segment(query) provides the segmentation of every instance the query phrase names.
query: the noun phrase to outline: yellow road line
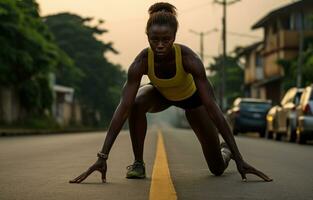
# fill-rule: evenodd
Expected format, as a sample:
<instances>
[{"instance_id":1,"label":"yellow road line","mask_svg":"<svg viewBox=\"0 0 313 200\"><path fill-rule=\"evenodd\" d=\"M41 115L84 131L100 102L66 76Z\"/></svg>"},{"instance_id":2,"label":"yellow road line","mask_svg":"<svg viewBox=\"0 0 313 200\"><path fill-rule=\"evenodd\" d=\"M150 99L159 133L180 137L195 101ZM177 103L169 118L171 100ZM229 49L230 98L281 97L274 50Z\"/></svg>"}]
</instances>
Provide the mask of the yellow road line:
<instances>
[{"instance_id":1,"label":"yellow road line","mask_svg":"<svg viewBox=\"0 0 313 200\"><path fill-rule=\"evenodd\" d=\"M161 131L158 131L158 140L157 145L156 156L153 168L151 184L149 198L149 200L175 200L177 199L176 192L174 188L173 183L171 179L165 149L163 138Z\"/></svg>"}]
</instances>

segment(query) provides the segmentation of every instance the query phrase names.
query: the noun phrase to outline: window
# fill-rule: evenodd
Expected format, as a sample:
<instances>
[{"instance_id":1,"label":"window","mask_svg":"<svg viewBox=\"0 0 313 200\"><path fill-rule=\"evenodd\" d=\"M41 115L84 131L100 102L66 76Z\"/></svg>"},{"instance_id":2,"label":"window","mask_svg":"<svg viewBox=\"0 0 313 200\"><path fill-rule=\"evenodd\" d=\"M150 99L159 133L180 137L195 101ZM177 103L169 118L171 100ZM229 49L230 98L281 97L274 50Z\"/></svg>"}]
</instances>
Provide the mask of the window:
<instances>
[{"instance_id":1,"label":"window","mask_svg":"<svg viewBox=\"0 0 313 200\"><path fill-rule=\"evenodd\" d=\"M306 13L300 12L295 13L291 14L290 19L290 29L293 30L297 30L299 31L303 27L304 30L313 30L313 23L312 21L313 15L311 11L307 11Z\"/></svg>"},{"instance_id":2,"label":"window","mask_svg":"<svg viewBox=\"0 0 313 200\"><path fill-rule=\"evenodd\" d=\"M286 16L286 17L281 18L280 22L283 30L290 30L290 16Z\"/></svg>"},{"instance_id":3,"label":"window","mask_svg":"<svg viewBox=\"0 0 313 200\"><path fill-rule=\"evenodd\" d=\"M290 91L289 89L283 98L281 102L281 105L284 105L289 102L292 102L294 95L295 97L296 91L295 89L290 89Z\"/></svg>"},{"instance_id":4,"label":"window","mask_svg":"<svg viewBox=\"0 0 313 200\"><path fill-rule=\"evenodd\" d=\"M296 95L293 101L294 104L297 105L299 104L302 93L302 91L297 91Z\"/></svg>"},{"instance_id":5,"label":"window","mask_svg":"<svg viewBox=\"0 0 313 200\"><path fill-rule=\"evenodd\" d=\"M302 19L302 13L298 13L298 12L296 13L292 13L290 17L290 26L291 30L301 30L302 24L301 25Z\"/></svg>"},{"instance_id":6,"label":"window","mask_svg":"<svg viewBox=\"0 0 313 200\"><path fill-rule=\"evenodd\" d=\"M304 30L313 30L313 21L312 23L313 19L313 14L310 12L308 12L304 14Z\"/></svg>"},{"instance_id":7,"label":"window","mask_svg":"<svg viewBox=\"0 0 313 200\"><path fill-rule=\"evenodd\" d=\"M264 102L248 102L242 101L241 104L241 108L250 109L259 109L266 110L270 109L271 105L270 103Z\"/></svg>"},{"instance_id":8,"label":"window","mask_svg":"<svg viewBox=\"0 0 313 200\"><path fill-rule=\"evenodd\" d=\"M276 20L272 25L272 33L275 34L276 34L278 30Z\"/></svg>"},{"instance_id":9,"label":"window","mask_svg":"<svg viewBox=\"0 0 313 200\"><path fill-rule=\"evenodd\" d=\"M260 53L258 52L254 55L256 56L255 59L256 72L255 70L256 75L256 79L259 80L263 79L264 77L263 64L263 60Z\"/></svg>"},{"instance_id":10,"label":"window","mask_svg":"<svg viewBox=\"0 0 313 200\"><path fill-rule=\"evenodd\" d=\"M263 65L263 60L261 55L260 52L257 52L256 54L255 65L258 67L262 67Z\"/></svg>"},{"instance_id":11,"label":"window","mask_svg":"<svg viewBox=\"0 0 313 200\"><path fill-rule=\"evenodd\" d=\"M302 96L301 94L300 102L301 106L302 104L303 106L308 98L309 92L309 87L306 87L304 90Z\"/></svg>"},{"instance_id":12,"label":"window","mask_svg":"<svg viewBox=\"0 0 313 200\"><path fill-rule=\"evenodd\" d=\"M313 86L311 86L310 91L311 94L310 99L312 102L313 98L313 91L312 93L313 89Z\"/></svg>"}]
</instances>

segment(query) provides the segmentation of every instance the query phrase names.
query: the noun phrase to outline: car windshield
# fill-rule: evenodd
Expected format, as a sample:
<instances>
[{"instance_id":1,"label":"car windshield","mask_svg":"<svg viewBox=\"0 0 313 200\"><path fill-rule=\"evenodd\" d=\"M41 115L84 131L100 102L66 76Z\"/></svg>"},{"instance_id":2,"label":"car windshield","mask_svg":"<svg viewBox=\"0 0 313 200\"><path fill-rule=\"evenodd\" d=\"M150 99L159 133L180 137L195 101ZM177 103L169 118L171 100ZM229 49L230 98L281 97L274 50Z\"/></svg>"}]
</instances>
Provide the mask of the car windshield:
<instances>
[{"instance_id":1,"label":"car windshield","mask_svg":"<svg viewBox=\"0 0 313 200\"><path fill-rule=\"evenodd\" d=\"M296 94L295 99L294 97L293 103L297 105L299 104L302 93L302 91L298 91Z\"/></svg>"},{"instance_id":2,"label":"car windshield","mask_svg":"<svg viewBox=\"0 0 313 200\"><path fill-rule=\"evenodd\" d=\"M258 110L266 110L270 109L271 105L270 103L262 102L241 102L241 103L240 107L244 109L249 109L249 110L253 109Z\"/></svg>"}]
</instances>

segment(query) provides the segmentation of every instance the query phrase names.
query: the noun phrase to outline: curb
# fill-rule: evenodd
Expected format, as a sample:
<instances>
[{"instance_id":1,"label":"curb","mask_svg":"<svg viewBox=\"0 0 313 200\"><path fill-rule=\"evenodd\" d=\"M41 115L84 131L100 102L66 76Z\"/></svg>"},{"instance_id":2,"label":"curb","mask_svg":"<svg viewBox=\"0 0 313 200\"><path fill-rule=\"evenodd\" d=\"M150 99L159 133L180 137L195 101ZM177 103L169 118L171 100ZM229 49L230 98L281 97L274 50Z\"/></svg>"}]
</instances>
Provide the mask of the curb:
<instances>
[{"instance_id":1,"label":"curb","mask_svg":"<svg viewBox=\"0 0 313 200\"><path fill-rule=\"evenodd\" d=\"M15 130L5 129L1 130L0 128L0 137L6 137L25 136L37 135L60 134L71 134L87 132L96 132L107 131L107 129L73 129L47 130L38 130L24 129L26 130L21 129Z\"/></svg>"}]
</instances>

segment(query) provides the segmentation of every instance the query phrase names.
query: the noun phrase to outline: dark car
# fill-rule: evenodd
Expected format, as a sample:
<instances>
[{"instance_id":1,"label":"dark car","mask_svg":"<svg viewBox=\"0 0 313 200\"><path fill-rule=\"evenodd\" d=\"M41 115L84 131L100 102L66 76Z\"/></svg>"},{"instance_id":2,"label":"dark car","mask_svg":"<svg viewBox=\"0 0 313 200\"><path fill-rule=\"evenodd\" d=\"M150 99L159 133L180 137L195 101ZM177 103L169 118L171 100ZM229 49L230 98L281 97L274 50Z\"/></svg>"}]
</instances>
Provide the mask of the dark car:
<instances>
[{"instance_id":1,"label":"dark car","mask_svg":"<svg viewBox=\"0 0 313 200\"><path fill-rule=\"evenodd\" d=\"M229 121L235 136L239 133L252 132L259 132L260 137L264 137L266 128L266 115L272 105L270 100L264 100L252 98L237 98L234 102L232 106L227 112L227 117Z\"/></svg>"}]
</instances>

